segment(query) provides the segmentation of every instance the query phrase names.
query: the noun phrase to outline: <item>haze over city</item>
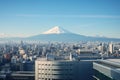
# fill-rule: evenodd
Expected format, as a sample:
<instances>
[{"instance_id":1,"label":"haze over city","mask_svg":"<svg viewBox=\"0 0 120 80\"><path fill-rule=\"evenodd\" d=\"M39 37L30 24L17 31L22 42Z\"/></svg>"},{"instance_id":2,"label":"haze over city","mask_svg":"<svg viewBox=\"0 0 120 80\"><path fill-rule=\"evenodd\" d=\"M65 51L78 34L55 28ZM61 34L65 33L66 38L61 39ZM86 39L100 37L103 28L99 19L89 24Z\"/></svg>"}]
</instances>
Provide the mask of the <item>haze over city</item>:
<instances>
[{"instance_id":1,"label":"haze over city","mask_svg":"<svg viewBox=\"0 0 120 80\"><path fill-rule=\"evenodd\" d=\"M83 35L92 36L102 36L116 38L120 38L120 31L119 33L120 27L119 28L120 24L120 1L118 0L0 0L0 37L22 37L31 36L43 33L45 31L46 31L55 26L59 26L71 32Z\"/></svg>"}]
</instances>

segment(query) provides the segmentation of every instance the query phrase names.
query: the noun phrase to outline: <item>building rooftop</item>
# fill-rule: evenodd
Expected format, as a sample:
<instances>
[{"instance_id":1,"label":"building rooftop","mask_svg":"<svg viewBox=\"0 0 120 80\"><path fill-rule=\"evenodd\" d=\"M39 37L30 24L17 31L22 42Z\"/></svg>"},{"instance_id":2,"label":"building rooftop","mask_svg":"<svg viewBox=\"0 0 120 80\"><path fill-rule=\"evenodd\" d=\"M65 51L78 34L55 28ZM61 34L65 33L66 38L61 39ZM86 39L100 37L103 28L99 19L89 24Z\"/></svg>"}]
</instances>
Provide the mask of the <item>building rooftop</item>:
<instances>
[{"instance_id":1,"label":"building rooftop","mask_svg":"<svg viewBox=\"0 0 120 80\"><path fill-rule=\"evenodd\" d=\"M106 59L104 60L100 60L93 63L93 69L97 70L98 71L103 74L112 79L119 80L120 80L120 59Z\"/></svg>"},{"instance_id":2,"label":"building rooftop","mask_svg":"<svg viewBox=\"0 0 120 80\"><path fill-rule=\"evenodd\" d=\"M120 65L120 59L107 59L107 61L116 62L114 63L119 63Z\"/></svg>"},{"instance_id":3,"label":"building rooftop","mask_svg":"<svg viewBox=\"0 0 120 80\"><path fill-rule=\"evenodd\" d=\"M74 60L75 61L77 59L73 58L73 56L70 52L70 55L68 55L64 56L66 55L62 56L64 55L60 56L51 54L46 54L46 57L41 57L36 60L45 61L73 61Z\"/></svg>"},{"instance_id":4,"label":"building rooftop","mask_svg":"<svg viewBox=\"0 0 120 80\"><path fill-rule=\"evenodd\" d=\"M36 60L41 61L72 61L74 60L64 59L48 59L44 57L45 58L39 58Z\"/></svg>"},{"instance_id":5,"label":"building rooftop","mask_svg":"<svg viewBox=\"0 0 120 80\"><path fill-rule=\"evenodd\" d=\"M120 60L119 62L120 59L107 59L105 60L100 60L97 62L96 63L106 66L110 68L116 69L120 68Z\"/></svg>"}]
</instances>

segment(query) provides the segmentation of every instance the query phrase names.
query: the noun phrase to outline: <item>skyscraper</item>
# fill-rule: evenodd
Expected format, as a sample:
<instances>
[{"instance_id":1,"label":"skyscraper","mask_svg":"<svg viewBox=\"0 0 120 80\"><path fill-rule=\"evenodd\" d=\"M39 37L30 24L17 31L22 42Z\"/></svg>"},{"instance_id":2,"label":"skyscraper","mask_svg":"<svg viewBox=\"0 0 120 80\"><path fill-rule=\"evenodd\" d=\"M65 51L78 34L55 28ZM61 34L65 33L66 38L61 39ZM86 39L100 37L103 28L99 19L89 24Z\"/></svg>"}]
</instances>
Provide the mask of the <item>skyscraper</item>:
<instances>
[{"instance_id":1,"label":"skyscraper","mask_svg":"<svg viewBox=\"0 0 120 80\"><path fill-rule=\"evenodd\" d=\"M113 44L111 42L109 45L109 52L112 53L113 53Z\"/></svg>"}]
</instances>

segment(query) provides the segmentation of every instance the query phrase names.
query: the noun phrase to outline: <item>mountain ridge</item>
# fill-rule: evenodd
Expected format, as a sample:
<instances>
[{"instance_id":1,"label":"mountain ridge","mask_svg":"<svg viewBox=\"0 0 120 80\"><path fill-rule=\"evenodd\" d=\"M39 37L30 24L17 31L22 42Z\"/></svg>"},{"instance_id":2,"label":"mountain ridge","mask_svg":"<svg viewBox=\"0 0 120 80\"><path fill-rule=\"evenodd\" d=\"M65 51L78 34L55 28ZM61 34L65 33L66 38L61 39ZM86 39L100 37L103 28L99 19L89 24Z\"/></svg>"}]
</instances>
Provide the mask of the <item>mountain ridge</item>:
<instances>
[{"instance_id":1,"label":"mountain ridge","mask_svg":"<svg viewBox=\"0 0 120 80\"><path fill-rule=\"evenodd\" d=\"M73 33L62 28L57 26L56 26L52 28L47 31L46 31L41 34L32 36L24 38L5 38L7 41L7 39L14 40L35 40L44 41L48 41L53 42L51 41L64 42L71 42L86 41L110 41L108 42L114 41L118 41L116 42L120 41L120 39L118 38L113 38L99 37L94 37L86 36L78 34ZM4 40L5 39L1 39L0 37L0 40Z\"/></svg>"}]
</instances>

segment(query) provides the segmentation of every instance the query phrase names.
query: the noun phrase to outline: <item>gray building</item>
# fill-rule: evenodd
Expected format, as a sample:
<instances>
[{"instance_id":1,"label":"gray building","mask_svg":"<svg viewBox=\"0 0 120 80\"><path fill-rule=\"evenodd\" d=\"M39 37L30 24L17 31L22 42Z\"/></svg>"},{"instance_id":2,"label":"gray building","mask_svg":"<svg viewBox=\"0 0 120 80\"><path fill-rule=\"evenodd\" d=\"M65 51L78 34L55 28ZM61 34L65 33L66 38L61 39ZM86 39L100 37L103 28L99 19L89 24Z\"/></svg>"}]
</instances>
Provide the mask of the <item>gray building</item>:
<instances>
[{"instance_id":1,"label":"gray building","mask_svg":"<svg viewBox=\"0 0 120 80\"><path fill-rule=\"evenodd\" d=\"M101 80L105 79L103 80L120 80L120 59L108 59L104 60L99 60L93 63L93 67L95 74L94 75L97 79Z\"/></svg>"}]
</instances>

